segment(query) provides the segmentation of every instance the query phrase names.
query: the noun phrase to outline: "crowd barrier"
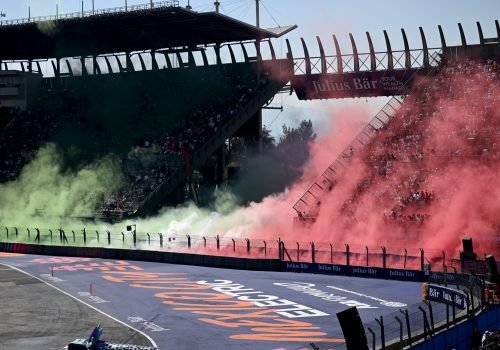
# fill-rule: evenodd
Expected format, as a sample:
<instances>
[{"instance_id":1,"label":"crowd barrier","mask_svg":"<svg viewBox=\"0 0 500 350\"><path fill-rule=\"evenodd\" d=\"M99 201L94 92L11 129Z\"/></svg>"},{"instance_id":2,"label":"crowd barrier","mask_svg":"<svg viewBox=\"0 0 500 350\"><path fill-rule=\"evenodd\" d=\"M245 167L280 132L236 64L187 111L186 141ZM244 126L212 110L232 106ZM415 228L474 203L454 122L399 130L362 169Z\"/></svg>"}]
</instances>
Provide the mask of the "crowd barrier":
<instances>
[{"instance_id":1,"label":"crowd barrier","mask_svg":"<svg viewBox=\"0 0 500 350\"><path fill-rule=\"evenodd\" d=\"M462 350L479 349L478 343L483 333L487 331L494 332L500 328L500 305L489 309L476 316L474 316L459 324L454 327L444 331L410 348L409 350L440 350L447 349ZM498 349L498 347L492 347L486 349Z\"/></svg>"}]
</instances>

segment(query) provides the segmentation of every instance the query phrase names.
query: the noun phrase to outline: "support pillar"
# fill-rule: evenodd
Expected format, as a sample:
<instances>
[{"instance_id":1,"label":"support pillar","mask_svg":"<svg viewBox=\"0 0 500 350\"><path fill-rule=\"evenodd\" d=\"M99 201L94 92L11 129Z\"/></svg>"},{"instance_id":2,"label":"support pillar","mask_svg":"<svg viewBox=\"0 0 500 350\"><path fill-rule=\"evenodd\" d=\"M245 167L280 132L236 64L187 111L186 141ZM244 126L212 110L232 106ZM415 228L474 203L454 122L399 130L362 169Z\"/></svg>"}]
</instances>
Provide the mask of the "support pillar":
<instances>
[{"instance_id":1,"label":"support pillar","mask_svg":"<svg viewBox=\"0 0 500 350\"><path fill-rule=\"evenodd\" d=\"M262 153L262 110L260 110L242 127L245 131L244 136L245 134L245 144L250 151L256 153Z\"/></svg>"},{"instance_id":2,"label":"support pillar","mask_svg":"<svg viewBox=\"0 0 500 350\"><path fill-rule=\"evenodd\" d=\"M226 153L225 146L221 146L217 152L217 159L215 175L216 179L216 182L220 184L224 181L224 178L226 166Z\"/></svg>"}]
</instances>

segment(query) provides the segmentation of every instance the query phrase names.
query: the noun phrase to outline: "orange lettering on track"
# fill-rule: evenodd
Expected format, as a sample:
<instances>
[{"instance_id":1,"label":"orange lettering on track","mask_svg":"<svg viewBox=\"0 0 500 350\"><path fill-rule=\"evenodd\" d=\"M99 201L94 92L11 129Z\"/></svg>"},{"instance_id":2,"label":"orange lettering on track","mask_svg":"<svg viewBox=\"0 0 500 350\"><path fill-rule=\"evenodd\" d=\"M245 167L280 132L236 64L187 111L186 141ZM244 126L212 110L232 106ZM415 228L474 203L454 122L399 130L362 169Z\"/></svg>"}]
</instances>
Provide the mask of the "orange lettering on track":
<instances>
[{"instance_id":1,"label":"orange lettering on track","mask_svg":"<svg viewBox=\"0 0 500 350\"><path fill-rule=\"evenodd\" d=\"M127 282L133 282L150 283L148 281L155 282L162 281L169 282L167 281L181 282L188 281L185 277L169 278L163 278L159 276L162 274L153 274L146 272L129 272L113 271L109 271L101 277L109 281L120 283ZM164 274L161 276L170 275L168 274ZM185 275L183 274L174 274L177 275ZM108 275L112 273L114 275ZM119 276L113 276L118 274ZM122 277L121 275L126 275Z\"/></svg>"},{"instance_id":2,"label":"orange lettering on track","mask_svg":"<svg viewBox=\"0 0 500 350\"><path fill-rule=\"evenodd\" d=\"M159 293L155 294L155 297L163 299L167 299L190 300L201 300L205 302L209 301L218 300L231 299L232 296L219 293L211 292L165 292L163 293Z\"/></svg>"},{"instance_id":3,"label":"orange lettering on track","mask_svg":"<svg viewBox=\"0 0 500 350\"><path fill-rule=\"evenodd\" d=\"M152 285L136 284L130 284L131 287L150 289L167 290L203 290L210 289L210 287L196 284L181 283L175 282L171 282L169 283L174 283L174 286L169 287ZM169 282L165 282L163 283L167 283Z\"/></svg>"},{"instance_id":4,"label":"orange lettering on track","mask_svg":"<svg viewBox=\"0 0 500 350\"><path fill-rule=\"evenodd\" d=\"M199 314L209 316L218 316L217 321L225 321L244 318L253 319L260 318L258 319L267 318L265 319L274 318L278 318L277 314L267 315L276 311L275 309L262 309L259 311L248 313L228 313L216 312L220 310L210 311L195 311L192 313Z\"/></svg>"},{"instance_id":5,"label":"orange lettering on track","mask_svg":"<svg viewBox=\"0 0 500 350\"><path fill-rule=\"evenodd\" d=\"M201 304L197 303L189 303L172 301L168 300L163 302L164 304L176 306L183 306L181 307L176 307L175 310L194 310L194 309L203 311L204 310L212 310L210 309L221 310L224 308L234 310L238 309L253 310L257 310L262 308L257 307L251 303L242 301L226 299L216 300L207 301ZM213 302L214 304L210 303Z\"/></svg>"},{"instance_id":6,"label":"orange lettering on track","mask_svg":"<svg viewBox=\"0 0 500 350\"><path fill-rule=\"evenodd\" d=\"M341 338L323 338L320 336L325 336L326 334L322 332L318 334L314 334L301 336L300 333L293 333L288 336L281 334L241 334L233 335L228 338L233 339L240 340L263 341L288 342L312 342L339 343L343 343L346 341Z\"/></svg>"}]
</instances>

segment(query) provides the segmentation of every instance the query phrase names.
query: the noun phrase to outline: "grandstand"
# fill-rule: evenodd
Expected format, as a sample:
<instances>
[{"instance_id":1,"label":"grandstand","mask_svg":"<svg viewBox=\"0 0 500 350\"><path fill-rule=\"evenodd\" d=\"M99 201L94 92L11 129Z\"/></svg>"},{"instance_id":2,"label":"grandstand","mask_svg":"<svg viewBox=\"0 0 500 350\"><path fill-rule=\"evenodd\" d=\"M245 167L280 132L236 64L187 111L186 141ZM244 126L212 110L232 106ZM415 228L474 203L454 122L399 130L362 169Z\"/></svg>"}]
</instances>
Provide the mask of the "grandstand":
<instances>
[{"instance_id":1,"label":"grandstand","mask_svg":"<svg viewBox=\"0 0 500 350\"><path fill-rule=\"evenodd\" d=\"M11 74L43 76L37 100L29 111L8 109L5 113L5 130L7 134L4 161L10 168L4 170L3 180L13 180L40 146L47 141L55 142L65 154L67 164L81 166L111 152L119 159L124 173L123 186L118 192L105 194L97 209L99 217L118 218L133 215L148 215L167 203L175 204L185 200L184 183L191 183L193 201L200 202L193 179L193 171L201 174L208 183L222 183L227 153L224 148L225 140L234 135L248 139L248 147L253 142L258 147L261 124L261 109L286 83L291 70L290 61L276 58L270 38L278 38L296 27L290 26L267 30L258 28L217 13L198 13L182 7L175 0L147 6L103 10L96 13L71 14L52 19L44 18L5 22L0 31L0 37L5 44L0 53L2 70ZM272 56L264 62L259 49L267 40ZM139 37L122 39L122 28L134 28ZM27 133L34 128L42 132L34 136L28 144L24 144ZM245 59L237 61L232 46L240 47ZM43 27L49 25L58 28L49 34ZM255 56L248 56L248 46L254 47ZM210 63L207 54L213 53L216 59ZM36 118L26 119L26 113L36 114ZM226 62L225 49L231 61Z\"/></svg>"},{"instance_id":2,"label":"grandstand","mask_svg":"<svg viewBox=\"0 0 500 350\"><path fill-rule=\"evenodd\" d=\"M440 277L447 283L447 270L459 268L461 273L472 271L489 277L487 297L498 303L492 259L481 261L482 254L498 254L500 225L497 199L500 129L500 78L500 26L496 20L497 38L485 38L478 22L479 44L467 44L460 24L461 46L448 46L440 26L441 47L429 49L424 32L420 27L422 49L410 49L403 29L404 50L394 51L385 31L386 51L376 53L368 32L369 53L360 53L351 34L352 54L343 55L334 35L335 55L327 55L318 36L319 57L312 57L302 38L303 55L295 57L288 39L286 57L277 57L271 39L282 38L297 26L263 29L215 12L199 13L180 6L178 0L44 18L4 21L0 30L0 131L1 184L21 179L23 170L48 143L54 143L61 154L63 171L91 167L111 155L119 179L89 201L94 205L91 213L65 208L63 212L52 212L49 202L35 214L98 218L110 222L153 215L164 207L191 201L201 206L212 200L208 193L225 182L232 155L231 138L244 138L246 147L260 153L262 146L262 111L278 93L295 92L299 100L332 99L384 96L391 99L340 154L331 154L332 163L293 205L299 224L288 237L266 237L261 247L250 237L215 237L216 247L207 247L207 237L187 234L181 242L173 233L160 233L152 239L150 232L136 232L135 223L130 243L123 232L95 232L95 241L85 227L80 236L72 229L73 245L121 246L135 249L126 257L196 264L191 252L271 260L269 270L318 272L324 262L332 270L355 266L370 266L388 278L409 269L413 281L429 280L430 269L444 270ZM47 253L39 245L46 242L54 246L53 228L31 230L27 222L25 232L5 224L7 252ZM472 229L478 249L474 252L466 239L459 260L456 247L463 235ZM185 254L178 256L136 251L137 246L150 248L151 244ZM63 254L72 237L59 227L60 247L50 247L48 251ZM212 259L211 266L221 267L231 263L256 268L260 263ZM32 245L10 245L25 236ZM398 251L387 251L386 242L397 246ZM84 251L93 258L100 250ZM476 296L484 291L474 284ZM339 251L340 242L346 242L344 251ZM364 272L342 272L349 276Z\"/></svg>"}]
</instances>

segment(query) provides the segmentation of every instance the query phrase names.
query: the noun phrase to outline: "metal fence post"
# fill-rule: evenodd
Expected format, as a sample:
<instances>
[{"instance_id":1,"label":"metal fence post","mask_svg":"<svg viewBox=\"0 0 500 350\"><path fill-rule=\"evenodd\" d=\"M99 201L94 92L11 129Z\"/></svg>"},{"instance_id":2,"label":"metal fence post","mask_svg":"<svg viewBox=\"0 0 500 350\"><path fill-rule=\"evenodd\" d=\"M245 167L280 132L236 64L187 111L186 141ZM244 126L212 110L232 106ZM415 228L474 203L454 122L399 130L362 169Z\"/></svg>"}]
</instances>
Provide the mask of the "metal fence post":
<instances>
[{"instance_id":1,"label":"metal fence post","mask_svg":"<svg viewBox=\"0 0 500 350\"><path fill-rule=\"evenodd\" d=\"M186 236L188 240L188 248L191 248L191 239L190 235L186 235Z\"/></svg>"},{"instance_id":2,"label":"metal fence post","mask_svg":"<svg viewBox=\"0 0 500 350\"><path fill-rule=\"evenodd\" d=\"M369 266L369 250L368 246L365 246L366 252L366 266Z\"/></svg>"},{"instance_id":3,"label":"metal fence post","mask_svg":"<svg viewBox=\"0 0 500 350\"><path fill-rule=\"evenodd\" d=\"M333 263L333 246L330 242L330 258L332 265Z\"/></svg>"},{"instance_id":4,"label":"metal fence post","mask_svg":"<svg viewBox=\"0 0 500 350\"><path fill-rule=\"evenodd\" d=\"M100 239L99 238L99 233L97 229L96 232L97 241L99 244Z\"/></svg>"},{"instance_id":5,"label":"metal fence post","mask_svg":"<svg viewBox=\"0 0 500 350\"><path fill-rule=\"evenodd\" d=\"M9 229L6 227L5 227L7 240L9 237Z\"/></svg>"},{"instance_id":6,"label":"metal fence post","mask_svg":"<svg viewBox=\"0 0 500 350\"><path fill-rule=\"evenodd\" d=\"M75 233L73 229L72 231L73 239L73 243L77 242L76 241Z\"/></svg>"},{"instance_id":7,"label":"metal fence post","mask_svg":"<svg viewBox=\"0 0 500 350\"><path fill-rule=\"evenodd\" d=\"M148 238L148 246L150 246L150 241L151 237L150 239L150 234L148 233L146 233Z\"/></svg>"},{"instance_id":8,"label":"metal fence post","mask_svg":"<svg viewBox=\"0 0 500 350\"><path fill-rule=\"evenodd\" d=\"M401 309L399 309L400 313L402 313L403 314L405 318L407 331L409 343L409 345L412 345L412 340L410 324L409 313L407 309L404 310L404 311Z\"/></svg>"},{"instance_id":9,"label":"metal fence post","mask_svg":"<svg viewBox=\"0 0 500 350\"><path fill-rule=\"evenodd\" d=\"M455 303L452 303L452 309L453 323L457 322L456 321L456 310Z\"/></svg>"},{"instance_id":10,"label":"metal fence post","mask_svg":"<svg viewBox=\"0 0 500 350\"><path fill-rule=\"evenodd\" d=\"M202 236L202 237L204 241L204 247L205 249L207 245L206 238L207 237Z\"/></svg>"},{"instance_id":11,"label":"metal fence post","mask_svg":"<svg viewBox=\"0 0 500 350\"><path fill-rule=\"evenodd\" d=\"M345 244L346 250L346 265L349 266L350 264L350 248L348 244Z\"/></svg>"},{"instance_id":12,"label":"metal fence post","mask_svg":"<svg viewBox=\"0 0 500 350\"><path fill-rule=\"evenodd\" d=\"M28 228L26 229L27 231L28 240L30 240L30 229Z\"/></svg>"},{"instance_id":13,"label":"metal fence post","mask_svg":"<svg viewBox=\"0 0 500 350\"><path fill-rule=\"evenodd\" d=\"M434 334L435 331L434 324L433 312L432 305L430 301L426 301L426 303L429 309L429 312L431 324L431 334Z\"/></svg>"},{"instance_id":14,"label":"metal fence post","mask_svg":"<svg viewBox=\"0 0 500 350\"><path fill-rule=\"evenodd\" d=\"M245 238L246 242L246 245L247 253L250 253L250 240L247 238Z\"/></svg>"},{"instance_id":15,"label":"metal fence post","mask_svg":"<svg viewBox=\"0 0 500 350\"><path fill-rule=\"evenodd\" d=\"M446 326L447 330L449 328L450 318L449 308L449 304L446 304Z\"/></svg>"},{"instance_id":16,"label":"metal fence post","mask_svg":"<svg viewBox=\"0 0 500 350\"><path fill-rule=\"evenodd\" d=\"M264 245L264 252L266 258L267 256L267 244L265 240L263 241Z\"/></svg>"},{"instance_id":17,"label":"metal fence post","mask_svg":"<svg viewBox=\"0 0 500 350\"><path fill-rule=\"evenodd\" d=\"M395 318L399 325L400 333L400 348L403 349L403 324L400 318L396 316L395 317Z\"/></svg>"},{"instance_id":18,"label":"metal fence post","mask_svg":"<svg viewBox=\"0 0 500 350\"><path fill-rule=\"evenodd\" d=\"M386 349L385 344L385 332L383 320L383 316L380 316L380 320L376 318L375 317L375 321L379 324L381 333L381 349L384 350Z\"/></svg>"},{"instance_id":19,"label":"metal fence post","mask_svg":"<svg viewBox=\"0 0 500 350\"><path fill-rule=\"evenodd\" d=\"M50 229L49 228L50 238L51 244L53 240L53 231Z\"/></svg>"},{"instance_id":20,"label":"metal fence post","mask_svg":"<svg viewBox=\"0 0 500 350\"><path fill-rule=\"evenodd\" d=\"M124 237L125 237L123 232L121 232L122 238L122 246L124 243Z\"/></svg>"},{"instance_id":21,"label":"metal fence post","mask_svg":"<svg viewBox=\"0 0 500 350\"><path fill-rule=\"evenodd\" d=\"M407 250L405 247L404 262L404 269L406 269L407 259Z\"/></svg>"},{"instance_id":22,"label":"metal fence post","mask_svg":"<svg viewBox=\"0 0 500 350\"><path fill-rule=\"evenodd\" d=\"M236 239L232 238L233 246L233 252L235 252L235 240Z\"/></svg>"},{"instance_id":23,"label":"metal fence post","mask_svg":"<svg viewBox=\"0 0 500 350\"><path fill-rule=\"evenodd\" d=\"M160 238L160 247L163 247L163 234L162 233L158 233L158 234Z\"/></svg>"},{"instance_id":24,"label":"metal fence post","mask_svg":"<svg viewBox=\"0 0 500 350\"><path fill-rule=\"evenodd\" d=\"M296 242L297 248L297 261L300 261L300 246L299 242Z\"/></svg>"},{"instance_id":25,"label":"metal fence post","mask_svg":"<svg viewBox=\"0 0 500 350\"><path fill-rule=\"evenodd\" d=\"M84 227L83 232L84 245L86 245L86 230Z\"/></svg>"},{"instance_id":26,"label":"metal fence post","mask_svg":"<svg viewBox=\"0 0 500 350\"><path fill-rule=\"evenodd\" d=\"M35 229L37 233L36 238L35 236L35 241L39 241L37 242L40 243L40 230L37 228L35 228Z\"/></svg>"},{"instance_id":27,"label":"metal fence post","mask_svg":"<svg viewBox=\"0 0 500 350\"><path fill-rule=\"evenodd\" d=\"M314 242L309 243L311 244L311 255L312 263L315 263L315 246Z\"/></svg>"},{"instance_id":28,"label":"metal fence post","mask_svg":"<svg viewBox=\"0 0 500 350\"><path fill-rule=\"evenodd\" d=\"M430 332L429 325L426 312L420 305L418 308L422 313L423 314L424 328L424 339L427 339L428 336L430 336Z\"/></svg>"},{"instance_id":29,"label":"metal fence post","mask_svg":"<svg viewBox=\"0 0 500 350\"><path fill-rule=\"evenodd\" d=\"M18 228L16 227L14 227L15 231L15 235L17 239L18 236Z\"/></svg>"},{"instance_id":30,"label":"metal fence post","mask_svg":"<svg viewBox=\"0 0 500 350\"><path fill-rule=\"evenodd\" d=\"M473 287L471 286L470 285L469 289L471 301L471 309L473 315L475 312L474 300L473 291Z\"/></svg>"},{"instance_id":31,"label":"metal fence post","mask_svg":"<svg viewBox=\"0 0 500 350\"><path fill-rule=\"evenodd\" d=\"M108 230L106 230L107 235L108 245L112 244L111 243L110 231Z\"/></svg>"},{"instance_id":32,"label":"metal fence post","mask_svg":"<svg viewBox=\"0 0 500 350\"><path fill-rule=\"evenodd\" d=\"M370 328L369 327L367 328L370 333L371 333L372 337L372 350L376 350L376 337L374 331Z\"/></svg>"},{"instance_id":33,"label":"metal fence post","mask_svg":"<svg viewBox=\"0 0 500 350\"><path fill-rule=\"evenodd\" d=\"M421 271L424 271L424 251L421 247L420 250L420 257L421 267Z\"/></svg>"},{"instance_id":34,"label":"metal fence post","mask_svg":"<svg viewBox=\"0 0 500 350\"><path fill-rule=\"evenodd\" d=\"M216 240L217 251L218 250L220 249L220 239L218 234L215 238Z\"/></svg>"},{"instance_id":35,"label":"metal fence post","mask_svg":"<svg viewBox=\"0 0 500 350\"><path fill-rule=\"evenodd\" d=\"M383 268L386 268L386 247L384 246L382 246L382 256L383 264Z\"/></svg>"}]
</instances>

